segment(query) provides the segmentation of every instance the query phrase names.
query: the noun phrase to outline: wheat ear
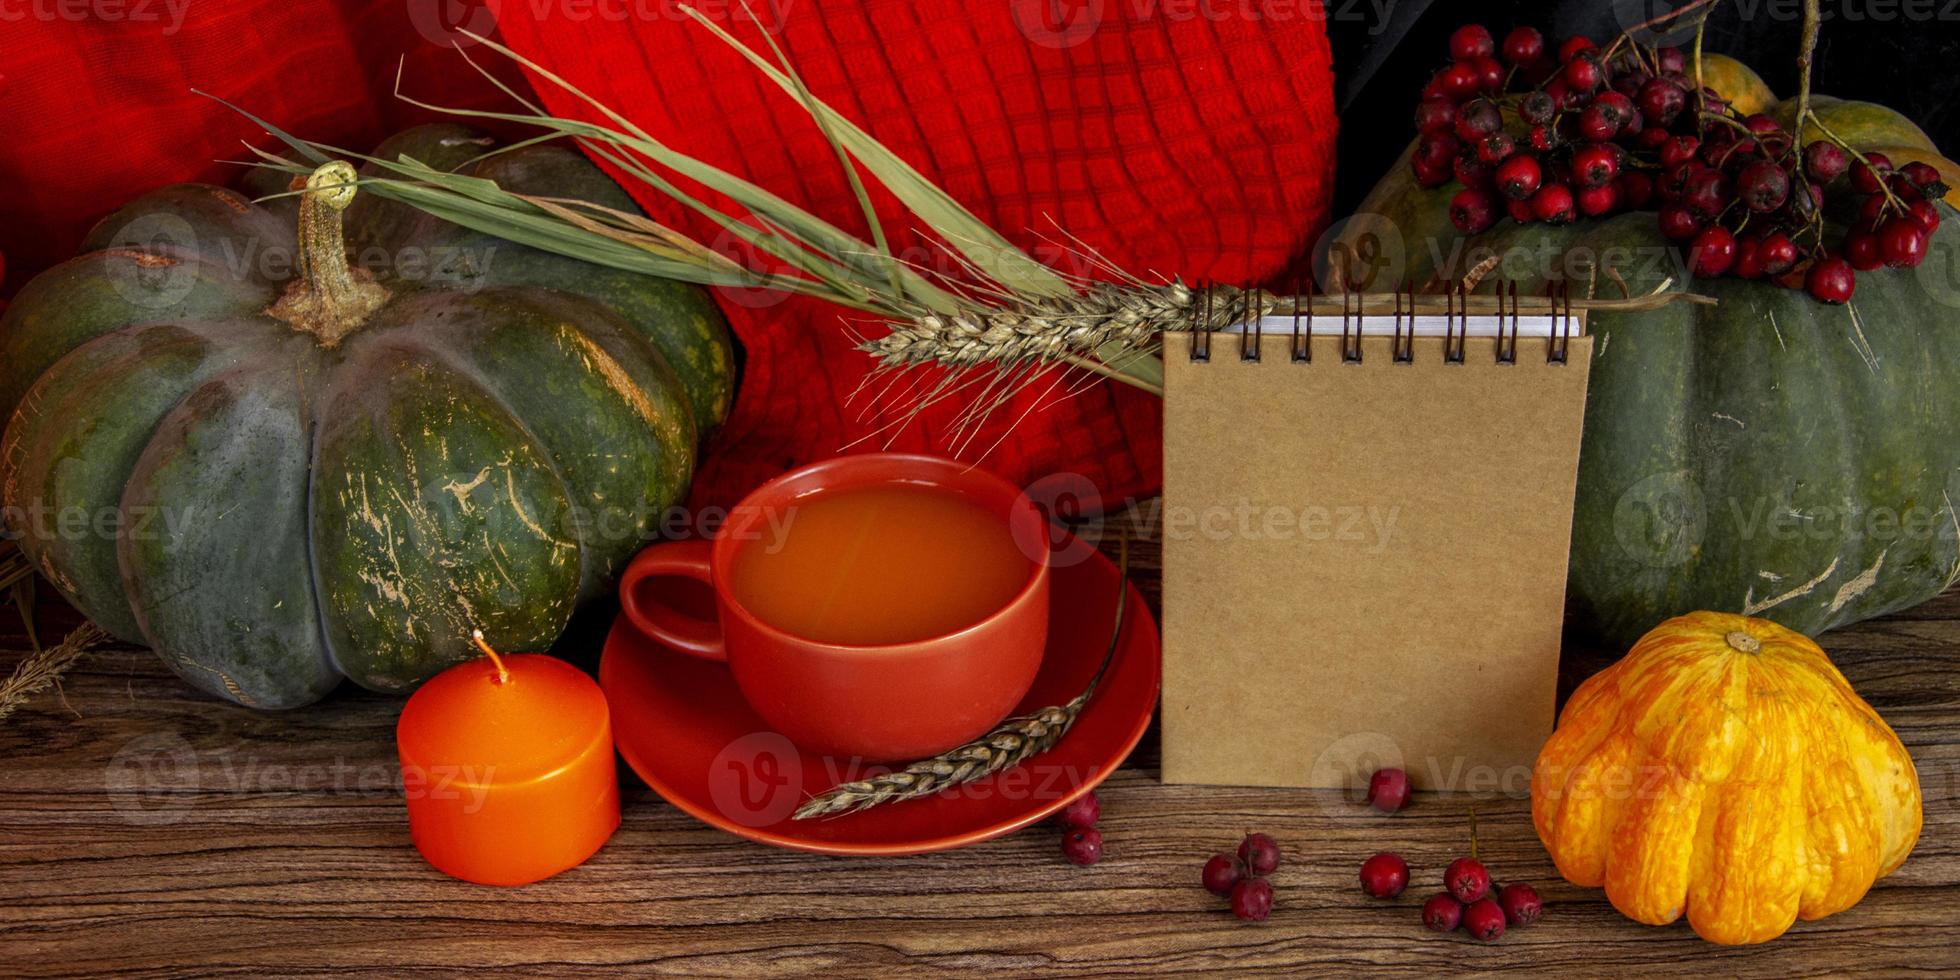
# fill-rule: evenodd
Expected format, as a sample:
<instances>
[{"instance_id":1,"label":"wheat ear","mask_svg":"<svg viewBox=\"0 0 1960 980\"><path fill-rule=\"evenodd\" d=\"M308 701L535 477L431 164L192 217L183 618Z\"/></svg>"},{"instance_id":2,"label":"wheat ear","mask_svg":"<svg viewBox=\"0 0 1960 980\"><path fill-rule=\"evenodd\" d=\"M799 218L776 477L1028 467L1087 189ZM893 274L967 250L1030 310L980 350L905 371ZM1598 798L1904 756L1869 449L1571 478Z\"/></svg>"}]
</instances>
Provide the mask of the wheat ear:
<instances>
[{"instance_id":1,"label":"wheat ear","mask_svg":"<svg viewBox=\"0 0 1960 980\"><path fill-rule=\"evenodd\" d=\"M22 662L4 682L0 682L0 721L7 717L34 695L52 685L92 647L108 639L106 631L92 623L86 623L67 635L60 644L32 654Z\"/></svg>"}]
</instances>

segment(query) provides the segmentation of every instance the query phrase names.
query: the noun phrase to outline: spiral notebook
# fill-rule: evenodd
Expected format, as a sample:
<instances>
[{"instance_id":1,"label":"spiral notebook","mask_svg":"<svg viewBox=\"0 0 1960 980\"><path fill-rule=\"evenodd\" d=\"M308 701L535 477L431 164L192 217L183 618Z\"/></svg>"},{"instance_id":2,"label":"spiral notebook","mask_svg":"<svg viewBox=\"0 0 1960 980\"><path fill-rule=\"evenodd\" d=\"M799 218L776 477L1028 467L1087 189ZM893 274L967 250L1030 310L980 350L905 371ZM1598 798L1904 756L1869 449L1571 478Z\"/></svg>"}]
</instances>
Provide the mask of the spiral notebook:
<instances>
[{"instance_id":1,"label":"spiral notebook","mask_svg":"<svg viewBox=\"0 0 1960 980\"><path fill-rule=\"evenodd\" d=\"M1552 730L1568 549L1592 340L1571 308L1531 300L1522 314L1514 291L1506 314L1361 313L1387 304L1380 296L1342 316L1263 318L1254 329L1166 334L1163 586L1162 776L1165 782L1322 787L1358 787L1377 767L1400 766L1420 789L1524 793L1538 748Z\"/></svg>"}]
</instances>

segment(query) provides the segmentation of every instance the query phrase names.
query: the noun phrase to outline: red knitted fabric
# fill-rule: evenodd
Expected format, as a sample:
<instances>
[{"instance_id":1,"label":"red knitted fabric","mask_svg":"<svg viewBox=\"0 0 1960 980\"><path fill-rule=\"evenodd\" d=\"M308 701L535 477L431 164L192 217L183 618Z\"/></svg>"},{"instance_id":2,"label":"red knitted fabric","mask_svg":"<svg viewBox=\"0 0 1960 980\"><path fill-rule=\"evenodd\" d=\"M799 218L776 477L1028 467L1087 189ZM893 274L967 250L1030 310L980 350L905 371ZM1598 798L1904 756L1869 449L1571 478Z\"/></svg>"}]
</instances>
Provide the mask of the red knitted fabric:
<instances>
[{"instance_id":1,"label":"red knitted fabric","mask_svg":"<svg viewBox=\"0 0 1960 980\"><path fill-rule=\"evenodd\" d=\"M1328 48L1317 4L1088 0L752 0L753 7L816 94L861 125L1011 240L1072 273L1094 271L1053 245L1057 227L1132 272L1240 282L1268 280L1298 261L1326 221L1336 135ZM496 100L445 46L453 26L489 27L477 7L450 0L295 0L279 3L148 0L150 16L106 17L23 17L0 29L0 249L10 257L10 286L70 251L92 220L143 189L178 179L227 180L251 128L188 88L225 95L293 132L356 148L423 116L391 98L397 59L406 52L405 88L428 101L481 106ZM866 233L847 181L819 131L783 93L667 0L504 0L497 4L503 39L670 144L746 177L852 231ZM893 430L896 403L849 399L868 368L838 310L812 301L722 295L746 356L739 400L697 483L696 500L726 502L780 469L850 447L950 452L956 398ZM996 410L963 452L1019 482L1057 471L1083 474L1110 504L1160 484L1160 407L1156 398L1110 382L1072 389L1042 380ZM896 247L939 267L900 205L880 193L878 207ZM736 2L696 3L751 45L763 37ZM653 195L639 197L653 215L713 241L714 228ZM535 86L554 113L589 116L588 108L542 81Z\"/></svg>"}]
</instances>

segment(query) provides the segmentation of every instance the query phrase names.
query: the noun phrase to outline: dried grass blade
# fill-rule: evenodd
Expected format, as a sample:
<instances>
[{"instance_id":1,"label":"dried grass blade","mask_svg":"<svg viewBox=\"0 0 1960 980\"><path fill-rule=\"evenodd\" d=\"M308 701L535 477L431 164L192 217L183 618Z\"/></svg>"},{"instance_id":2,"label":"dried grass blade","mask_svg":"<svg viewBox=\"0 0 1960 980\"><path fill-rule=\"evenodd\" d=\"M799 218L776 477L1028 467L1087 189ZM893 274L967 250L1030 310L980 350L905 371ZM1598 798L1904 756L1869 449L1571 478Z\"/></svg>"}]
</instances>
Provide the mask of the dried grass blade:
<instances>
[{"instance_id":1,"label":"dried grass blade","mask_svg":"<svg viewBox=\"0 0 1960 980\"><path fill-rule=\"evenodd\" d=\"M945 240L996 281L1026 294L1060 297L1074 292L1060 275L1033 260L885 146L828 105L803 90L800 84L690 5L679 8L731 46L774 81L820 123L831 127L849 151L907 206Z\"/></svg>"}]
</instances>

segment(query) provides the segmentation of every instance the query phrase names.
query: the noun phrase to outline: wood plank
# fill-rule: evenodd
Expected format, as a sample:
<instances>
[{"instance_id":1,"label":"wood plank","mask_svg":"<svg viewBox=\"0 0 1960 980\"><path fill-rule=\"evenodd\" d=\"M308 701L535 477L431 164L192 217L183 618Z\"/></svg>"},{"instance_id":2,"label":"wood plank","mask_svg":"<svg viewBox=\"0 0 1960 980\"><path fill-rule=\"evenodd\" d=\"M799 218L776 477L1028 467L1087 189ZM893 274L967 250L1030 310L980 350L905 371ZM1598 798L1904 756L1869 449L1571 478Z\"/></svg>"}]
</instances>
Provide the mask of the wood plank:
<instances>
[{"instance_id":1,"label":"wood plank","mask_svg":"<svg viewBox=\"0 0 1960 980\"><path fill-rule=\"evenodd\" d=\"M1960 969L1960 954L1945 939L1960 903L1960 589L1913 610L1834 632L1823 641L1848 677L1899 731L1917 761L1926 798L1926 830L1913 857L1855 908L1759 947L1724 949L1701 942L1683 925L1650 929L1622 919L1596 892L1560 882L1533 833L1522 796L1423 793L1402 815L1382 816L1331 793L1159 785L1154 732L1103 790L1105 860L1086 870L1062 862L1053 828L1036 828L949 854L850 860L769 849L708 829L629 781L622 830L590 863L552 880L513 891L464 885L429 869L412 849L396 784L392 731L399 700L349 690L304 710L270 715L216 702L181 685L146 651L115 647L91 654L63 683L0 725L0 969L23 977L121 971L152 975L507 967L536 973L618 966L660 971L774 974L973 971L1107 975L1166 970L1256 972L1448 970L1763 976L1876 975ZM1531 880L1547 900L1546 920L1489 946L1422 931L1416 912L1448 861L1466 850L1470 807L1476 807L1484 856L1500 880ZM1251 828L1275 834L1286 851L1271 921L1243 925L1197 885L1201 861ZM1378 849L1396 849L1410 861L1417 884L1393 902L1366 900L1354 884L1358 863ZM1564 660L1565 689L1616 655L1574 639ZM0 670L10 670L28 647L15 619L0 614ZM42 591L40 636L52 641L78 621ZM1137 545L1136 578L1155 604L1156 549L1148 540ZM585 617L574 635L589 638L604 627L604 611Z\"/></svg>"}]
</instances>

